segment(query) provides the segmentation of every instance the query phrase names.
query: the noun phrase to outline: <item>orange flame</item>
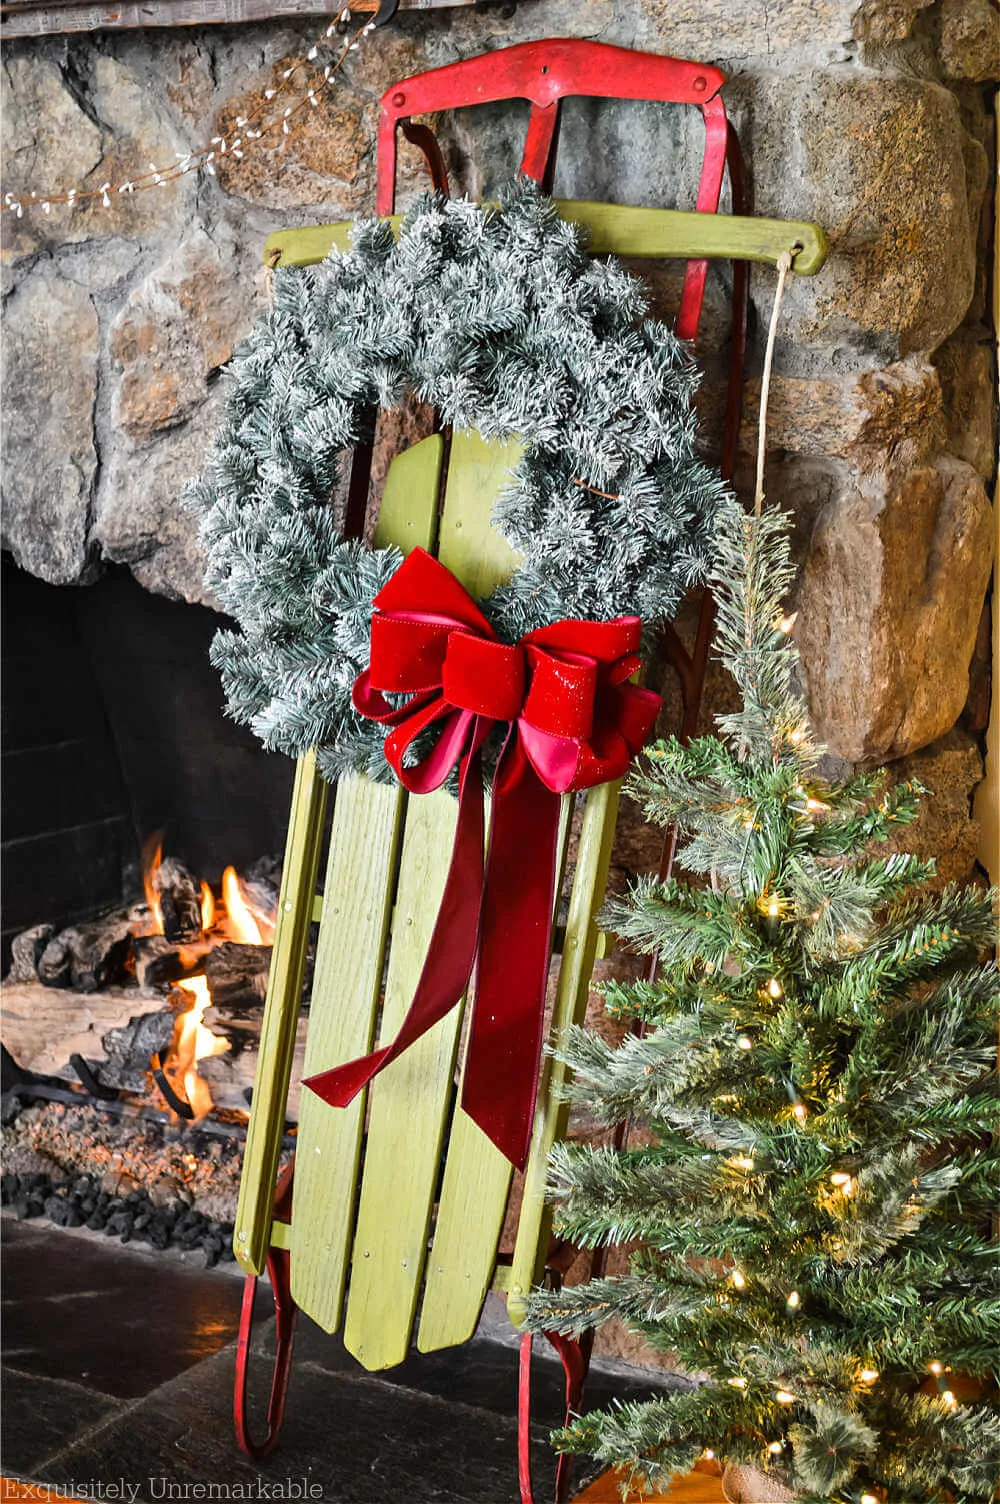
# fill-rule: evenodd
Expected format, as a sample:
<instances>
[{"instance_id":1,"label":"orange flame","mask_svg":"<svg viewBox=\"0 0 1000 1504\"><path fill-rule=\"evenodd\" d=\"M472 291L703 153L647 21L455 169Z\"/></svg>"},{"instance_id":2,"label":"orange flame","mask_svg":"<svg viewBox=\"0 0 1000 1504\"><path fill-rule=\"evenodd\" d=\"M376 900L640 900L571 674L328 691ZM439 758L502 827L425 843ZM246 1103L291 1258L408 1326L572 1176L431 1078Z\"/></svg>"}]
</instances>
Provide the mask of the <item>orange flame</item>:
<instances>
[{"instance_id":1,"label":"orange flame","mask_svg":"<svg viewBox=\"0 0 1000 1504\"><path fill-rule=\"evenodd\" d=\"M233 938L240 943L258 945L263 943L260 929L242 894L235 868L231 865L226 867L222 877L222 893L227 915L228 925Z\"/></svg>"},{"instance_id":2,"label":"orange flame","mask_svg":"<svg viewBox=\"0 0 1000 1504\"><path fill-rule=\"evenodd\" d=\"M145 841L142 855L143 883L146 901L150 911L150 916L141 932L150 935L164 933L163 917L159 894L154 882L155 876L161 864L162 858L162 832L157 831Z\"/></svg>"},{"instance_id":3,"label":"orange flame","mask_svg":"<svg viewBox=\"0 0 1000 1504\"><path fill-rule=\"evenodd\" d=\"M200 975L177 983L178 987L191 996L191 1006L178 1016L173 1044L173 1067L183 1084L184 1094L197 1119L204 1117L211 1110L212 1100L209 1087L198 1071L197 1064L199 1060L225 1053L230 1049L229 1041L214 1034L202 1022L205 1010L212 1002L206 976Z\"/></svg>"},{"instance_id":4,"label":"orange flame","mask_svg":"<svg viewBox=\"0 0 1000 1504\"><path fill-rule=\"evenodd\" d=\"M201 929L205 934L212 929L216 921L216 906L214 897L211 887L204 879L201 883Z\"/></svg>"}]
</instances>

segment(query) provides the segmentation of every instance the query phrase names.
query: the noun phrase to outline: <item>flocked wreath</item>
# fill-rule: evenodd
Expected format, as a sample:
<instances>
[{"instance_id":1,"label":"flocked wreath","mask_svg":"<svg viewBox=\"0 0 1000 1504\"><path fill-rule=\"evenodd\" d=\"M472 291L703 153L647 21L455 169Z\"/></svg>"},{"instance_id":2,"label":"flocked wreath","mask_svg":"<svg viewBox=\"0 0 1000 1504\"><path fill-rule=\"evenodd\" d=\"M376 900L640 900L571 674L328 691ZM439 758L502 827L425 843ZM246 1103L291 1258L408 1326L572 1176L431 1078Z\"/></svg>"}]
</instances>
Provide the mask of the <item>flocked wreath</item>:
<instances>
[{"instance_id":1,"label":"flocked wreath","mask_svg":"<svg viewBox=\"0 0 1000 1504\"><path fill-rule=\"evenodd\" d=\"M321 769L329 778L351 769L391 778L382 750L386 727L359 716L351 704L351 686L368 661L372 600L400 563L398 552L341 539L330 500L345 451L371 434L378 409L395 407L408 391L436 407L443 422L496 440L519 436L525 449L492 516L522 560L512 579L483 604L485 615L504 642L559 619L639 615L648 630L672 615L685 589L704 575L723 483L697 456L692 399L698 377L690 351L663 322L647 317L647 289L615 260L589 260L582 230L566 222L533 183L523 180L505 191L497 208L426 198L406 217L397 243L388 224L375 219L358 223L349 252L335 252L319 267L277 271L272 306L229 362L225 417L201 477L187 486L184 501L199 514L207 584L239 629L219 631L212 647L233 718L253 728L267 746L295 755L316 746Z\"/></svg>"}]
</instances>

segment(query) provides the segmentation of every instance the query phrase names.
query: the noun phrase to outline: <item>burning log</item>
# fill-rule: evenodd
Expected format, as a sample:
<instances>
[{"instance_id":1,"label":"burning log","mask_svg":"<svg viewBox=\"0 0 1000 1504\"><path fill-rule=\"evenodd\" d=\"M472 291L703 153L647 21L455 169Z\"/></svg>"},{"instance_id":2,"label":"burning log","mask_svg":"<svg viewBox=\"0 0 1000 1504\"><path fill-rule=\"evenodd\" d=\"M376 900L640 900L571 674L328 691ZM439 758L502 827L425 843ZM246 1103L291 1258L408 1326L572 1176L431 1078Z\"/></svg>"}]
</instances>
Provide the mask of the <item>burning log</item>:
<instances>
[{"instance_id":1,"label":"burning log","mask_svg":"<svg viewBox=\"0 0 1000 1504\"><path fill-rule=\"evenodd\" d=\"M266 992L271 953L271 946L244 944L228 941L215 946L205 959L204 968L214 1007L225 1009L223 1016L228 1018L234 1012L243 1012L261 1008Z\"/></svg>"},{"instance_id":2,"label":"burning log","mask_svg":"<svg viewBox=\"0 0 1000 1504\"><path fill-rule=\"evenodd\" d=\"M157 1009L156 1000L144 1000L132 992L90 993L45 987L36 983L7 983L2 988L3 1018L3 1042L21 1069L41 1075L75 1081L79 1078L70 1061L75 1053L88 1062L102 1085L142 1093L147 1085L150 1054L169 1045L174 1031L174 1014L168 1009Z\"/></svg>"},{"instance_id":3,"label":"burning log","mask_svg":"<svg viewBox=\"0 0 1000 1504\"><path fill-rule=\"evenodd\" d=\"M132 957L132 914L119 912L98 920L65 929L48 941L37 961L37 977L45 986L53 988L71 988L78 992L89 993L125 980L129 971Z\"/></svg>"},{"instance_id":4,"label":"burning log","mask_svg":"<svg viewBox=\"0 0 1000 1504\"><path fill-rule=\"evenodd\" d=\"M158 899L163 934L168 940L187 941L200 937L202 930L202 884L175 858L169 857L162 860L152 873L151 882Z\"/></svg>"},{"instance_id":5,"label":"burning log","mask_svg":"<svg viewBox=\"0 0 1000 1504\"><path fill-rule=\"evenodd\" d=\"M48 943L56 932L51 924L38 924L16 935L11 943L12 962L9 974L9 981L16 982L37 980L37 965Z\"/></svg>"},{"instance_id":6,"label":"burning log","mask_svg":"<svg viewBox=\"0 0 1000 1504\"><path fill-rule=\"evenodd\" d=\"M238 1109L246 1111L258 1064L260 1018L222 1019L213 1008L206 1010L205 1021L213 1030L224 1030L233 1047L229 1052L199 1062L200 1074L208 1085L216 1109ZM302 1079L305 1072L305 1043L307 1023L303 1017L298 1021L286 1115L286 1120L292 1124L298 1121Z\"/></svg>"},{"instance_id":7,"label":"burning log","mask_svg":"<svg viewBox=\"0 0 1000 1504\"><path fill-rule=\"evenodd\" d=\"M160 989L204 969L204 960L210 949L210 943L200 938L194 942L180 945L161 935L144 935L133 938L133 945L136 983L143 989Z\"/></svg>"},{"instance_id":8,"label":"burning log","mask_svg":"<svg viewBox=\"0 0 1000 1504\"><path fill-rule=\"evenodd\" d=\"M247 907L256 921L262 940L266 944L272 944L278 907L282 865L281 859L274 857L261 857L240 877L239 885Z\"/></svg>"}]
</instances>

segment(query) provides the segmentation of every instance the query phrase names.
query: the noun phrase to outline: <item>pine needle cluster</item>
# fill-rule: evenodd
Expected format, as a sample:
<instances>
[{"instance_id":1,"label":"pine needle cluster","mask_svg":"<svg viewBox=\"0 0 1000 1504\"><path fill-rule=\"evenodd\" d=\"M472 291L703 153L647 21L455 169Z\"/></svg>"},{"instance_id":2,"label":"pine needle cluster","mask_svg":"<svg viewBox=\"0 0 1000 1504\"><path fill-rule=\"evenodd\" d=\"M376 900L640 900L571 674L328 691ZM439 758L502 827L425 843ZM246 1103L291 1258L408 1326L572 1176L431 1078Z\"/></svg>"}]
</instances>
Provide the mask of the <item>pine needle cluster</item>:
<instances>
[{"instance_id":1,"label":"pine needle cluster","mask_svg":"<svg viewBox=\"0 0 1000 1504\"><path fill-rule=\"evenodd\" d=\"M719 649L740 690L741 708L719 720L719 737L658 743L631 784L651 820L681 829L685 879L639 883L607 918L638 950L659 953L659 980L606 988L611 1012L652 1026L616 1048L577 1028L560 1052L576 1073L575 1100L608 1125L630 1117L652 1129L653 1146L623 1150L562 1144L552 1158L558 1232L584 1246L637 1242L628 1274L533 1297L531 1327L577 1334L617 1316L704 1381L695 1389L584 1416L557 1436L557 1445L625 1468L626 1479L661 1485L704 1453L773 1471L810 1504L991 1500L1000 1474L1000 1414L995 1407L995 1371L1000 1352L1000 1260L990 1231L998 1191L997 978L995 892L927 887L933 863L876 850L892 828L915 817L919 786L888 787L883 773L824 782L805 709L794 689L795 645L782 603L790 582L787 519L773 511L756 520L727 503L715 576Z\"/></svg>"},{"instance_id":2,"label":"pine needle cluster","mask_svg":"<svg viewBox=\"0 0 1000 1504\"><path fill-rule=\"evenodd\" d=\"M706 572L723 484L698 457L692 400L699 376L690 351L666 324L648 317L646 289L614 260L590 260L579 228L564 221L537 185L522 179L493 207L425 197L405 220L398 243L384 221L360 221L349 250L314 268L276 272L273 304L228 365L225 418L201 478L187 486L184 501L200 516L207 584L238 627L218 634L213 651L233 718L252 727L268 746L294 755L317 746L325 773L355 770L390 777L381 749L384 731L350 709L350 686L367 661L372 598L400 561L394 550L371 551L341 539L329 498L347 450L370 434L379 408L394 408L408 391L437 408L443 425L479 431L486 439L520 438L525 450L493 515L502 533L523 558L513 577L483 608L507 642L557 619L638 614L650 629L673 613L684 590Z\"/></svg>"}]
</instances>

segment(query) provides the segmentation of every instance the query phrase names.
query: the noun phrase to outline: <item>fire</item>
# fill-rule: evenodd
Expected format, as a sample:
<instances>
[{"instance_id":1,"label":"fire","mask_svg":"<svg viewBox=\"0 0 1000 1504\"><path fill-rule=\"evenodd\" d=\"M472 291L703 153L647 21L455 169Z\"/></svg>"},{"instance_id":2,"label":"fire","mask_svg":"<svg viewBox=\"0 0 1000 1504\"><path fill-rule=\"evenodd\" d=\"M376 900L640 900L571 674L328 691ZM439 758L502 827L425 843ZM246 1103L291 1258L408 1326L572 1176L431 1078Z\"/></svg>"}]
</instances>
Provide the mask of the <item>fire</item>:
<instances>
[{"instance_id":1,"label":"fire","mask_svg":"<svg viewBox=\"0 0 1000 1504\"><path fill-rule=\"evenodd\" d=\"M263 942L260 928L256 919L247 904L242 893L235 868L231 865L226 867L222 877L222 895L226 910L229 928L234 939L240 943L260 946Z\"/></svg>"},{"instance_id":2,"label":"fire","mask_svg":"<svg viewBox=\"0 0 1000 1504\"><path fill-rule=\"evenodd\" d=\"M191 1006L178 1016L172 1049L173 1068L183 1085L184 1095L192 1109L196 1120L206 1116L212 1107L211 1089L198 1072L197 1061L223 1053L230 1049L230 1042L213 1034L202 1022L204 1013L212 1001L206 977L200 975L177 983L178 987L191 996Z\"/></svg>"},{"instance_id":3,"label":"fire","mask_svg":"<svg viewBox=\"0 0 1000 1504\"><path fill-rule=\"evenodd\" d=\"M142 854L142 869L143 883L146 901L150 911L150 917L144 929L135 933L151 934L164 934L164 926L160 898L154 880L162 861L162 832L156 832L146 840Z\"/></svg>"},{"instance_id":4,"label":"fire","mask_svg":"<svg viewBox=\"0 0 1000 1504\"><path fill-rule=\"evenodd\" d=\"M175 909L183 915L184 939L169 937L180 966L191 971L205 964L206 953L227 941L256 946L271 946L275 929L274 903L267 880L241 882L232 864L224 871L218 900L209 882L196 879L178 860L163 866L161 830L147 838L142 852L142 871L147 911L131 925L135 937L165 936L164 898L168 923ZM209 1086L199 1073L198 1061L230 1051L230 1041L216 1035L203 1023L203 1014L212 1001L206 974L198 974L175 983L184 993L184 1006L175 1019L173 1037L166 1065L174 1092L188 1102L196 1120L208 1115L213 1105ZM195 885L200 893L199 913L192 913ZM200 925L201 934L192 934L195 923ZM141 947L136 947L136 964Z\"/></svg>"},{"instance_id":5,"label":"fire","mask_svg":"<svg viewBox=\"0 0 1000 1504\"><path fill-rule=\"evenodd\" d=\"M200 885L201 895L201 930L206 933L214 927L216 920L216 907L214 895L210 886L206 881L202 880Z\"/></svg>"}]
</instances>

